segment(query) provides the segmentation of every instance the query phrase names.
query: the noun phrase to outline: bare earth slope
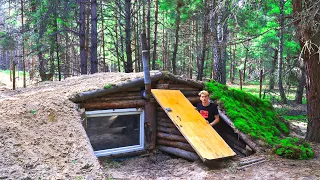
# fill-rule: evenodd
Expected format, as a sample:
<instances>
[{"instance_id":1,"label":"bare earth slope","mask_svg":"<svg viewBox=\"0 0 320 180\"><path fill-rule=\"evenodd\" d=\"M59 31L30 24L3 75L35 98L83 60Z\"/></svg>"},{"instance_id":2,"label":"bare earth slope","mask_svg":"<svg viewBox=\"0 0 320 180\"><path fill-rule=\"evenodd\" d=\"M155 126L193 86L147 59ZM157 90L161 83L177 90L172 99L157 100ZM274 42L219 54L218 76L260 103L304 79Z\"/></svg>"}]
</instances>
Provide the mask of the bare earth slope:
<instances>
[{"instance_id":1,"label":"bare earth slope","mask_svg":"<svg viewBox=\"0 0 320 180\"><path fill-rule=\"evenodd\" d=\"M36 179L74 179L90 177L97 179L102 179L103 175L99 164L92 150L80 121L80 117L75 104L68 100L71 95L78 92L101 88L108 84L117 84L121 82L134 79L138 77L143 77L142 73L136 74L108 73L87 76L73 77L60 82L46 82L34 87L23 89L21 88L15 91L10 90L4 87L4 82L0 88L0 123L0 179L22 179L27 178Z\"/></svg>"}]
</instances>

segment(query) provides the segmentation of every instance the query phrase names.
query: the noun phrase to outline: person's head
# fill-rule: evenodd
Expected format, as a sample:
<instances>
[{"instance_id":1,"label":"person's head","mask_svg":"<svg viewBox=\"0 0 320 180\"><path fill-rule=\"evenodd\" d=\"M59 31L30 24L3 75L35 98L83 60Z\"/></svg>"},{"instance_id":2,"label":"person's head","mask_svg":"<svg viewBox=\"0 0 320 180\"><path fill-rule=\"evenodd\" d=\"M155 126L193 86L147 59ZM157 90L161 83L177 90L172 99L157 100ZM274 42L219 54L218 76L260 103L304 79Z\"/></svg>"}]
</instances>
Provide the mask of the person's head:
<instances>
[{"instance_id":1,"label":"person's head","mask_svg":"<svg viewBox=\"0 0 320 180\"><path fill-rule=\"evenodd\" d=\"M200 99L202 103L208 103L209 101L209 95L208 91L202 90L204 91L200 91L198 95L200 96Z\"/></svg>"}]
</instances>

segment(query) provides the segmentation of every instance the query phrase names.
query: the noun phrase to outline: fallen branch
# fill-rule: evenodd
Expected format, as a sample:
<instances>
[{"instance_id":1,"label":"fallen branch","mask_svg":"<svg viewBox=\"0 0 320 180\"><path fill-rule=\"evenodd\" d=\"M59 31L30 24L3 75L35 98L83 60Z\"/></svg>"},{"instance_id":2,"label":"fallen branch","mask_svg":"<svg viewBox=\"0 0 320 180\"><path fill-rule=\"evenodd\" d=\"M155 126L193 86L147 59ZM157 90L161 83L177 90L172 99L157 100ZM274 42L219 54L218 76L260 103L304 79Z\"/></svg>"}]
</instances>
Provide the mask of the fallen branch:
<instances>
[{"instance_id":1,"label":"fallen branch","mask_svg":"<svg viewBox=\"0 0 320 180\"><path fill-rule=\"evenodd\" d=\"M260 161L250 164L243 166L237 168L237 170L240 170L248 167L254 165L259 164L268 160L263 160L261 161Z\"/></svg>"}]
</instances>

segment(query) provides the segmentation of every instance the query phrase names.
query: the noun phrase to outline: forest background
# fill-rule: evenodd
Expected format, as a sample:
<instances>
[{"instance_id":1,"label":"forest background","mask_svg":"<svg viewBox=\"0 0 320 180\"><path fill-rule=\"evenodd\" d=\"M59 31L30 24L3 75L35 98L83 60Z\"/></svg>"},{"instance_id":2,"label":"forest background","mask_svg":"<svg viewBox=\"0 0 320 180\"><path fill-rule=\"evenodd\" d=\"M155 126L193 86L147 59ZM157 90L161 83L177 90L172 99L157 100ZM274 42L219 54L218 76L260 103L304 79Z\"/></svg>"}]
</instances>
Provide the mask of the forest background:
<instances>
[{"instance_id":1,"label":"forest background","mask_svg":"<svg viewBox=\"0 0 320 180\"><path fill-rule=\"evenodd\" d=\"M319 95L320 81L317 77L319 66L319 10L320 1L294 0L290 1L280 0L253 1L231 0L127 0L111 1L99 0L0 0L0 69L10 75L10 80L14 82L18 78L23 79L23 87L26 87L29 81L61 80L67 77L100 72L138 72L143 71L142 61L141 36L146 35L147 55L152 70L166 70L178 75L199 80L213 79L223 84L239 84L241 80L245 84L256 84L262 74L264 85L264 92L270 97L279 96L279 103L307 103L308 109L308 121L307 140L320 142L320 99ZM294 92L295 96L289 96ZM16 71L21 72L16 75Z\"/></svg>"}]
</instances>

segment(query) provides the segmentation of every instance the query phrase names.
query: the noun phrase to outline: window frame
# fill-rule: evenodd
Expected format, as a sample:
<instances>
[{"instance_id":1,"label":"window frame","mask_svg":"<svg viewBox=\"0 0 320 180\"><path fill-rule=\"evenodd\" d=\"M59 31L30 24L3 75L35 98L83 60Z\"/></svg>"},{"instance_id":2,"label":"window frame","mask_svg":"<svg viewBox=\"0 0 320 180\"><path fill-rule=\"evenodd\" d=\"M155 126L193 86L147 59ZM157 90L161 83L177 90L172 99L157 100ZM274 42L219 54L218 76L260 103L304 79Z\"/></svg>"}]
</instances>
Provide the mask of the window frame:
<instances>
[{"instance_id":1,"label":"window frame","mask_svg":"<svg viewBox=\"0 0 320 180\"><path fill-rule=\"evenodd\" d=\"M140 128L139 137L140 135L139 141L139 145L127 146L102 150L94 151L94 153L97 157L104 156L119 154L132 152L137 151L144 150L144 141L145 137L144 132L144 110L140 108L128 108L124 109L119 109L105 110L85 111L85 114L86 118L95 117L105 117L109 116L134 115L139 114L140 116Z\"/></svg>"}]
</instances>

